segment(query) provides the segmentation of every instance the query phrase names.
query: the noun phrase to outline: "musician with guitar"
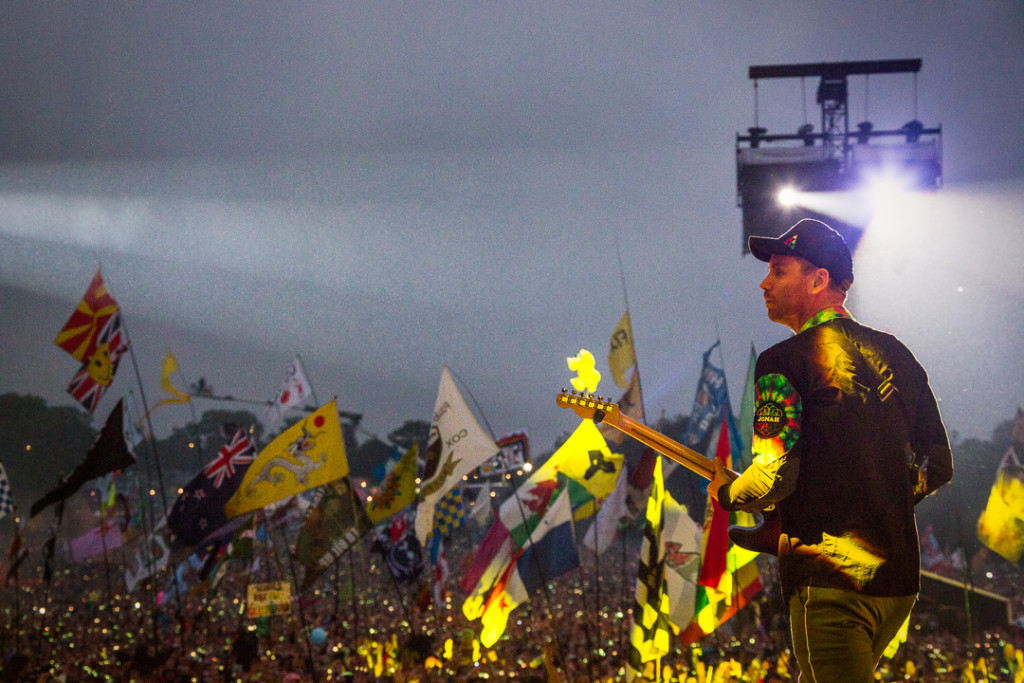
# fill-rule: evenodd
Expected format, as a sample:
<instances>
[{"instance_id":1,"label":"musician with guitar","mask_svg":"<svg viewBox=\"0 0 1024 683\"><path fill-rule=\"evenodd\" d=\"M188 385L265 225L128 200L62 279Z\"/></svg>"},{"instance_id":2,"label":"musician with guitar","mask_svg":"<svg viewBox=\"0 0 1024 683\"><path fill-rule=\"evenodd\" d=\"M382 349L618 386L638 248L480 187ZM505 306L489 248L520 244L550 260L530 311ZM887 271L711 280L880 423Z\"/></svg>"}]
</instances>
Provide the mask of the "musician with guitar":
<instances>
[{"instance_id":1,"label":"musician with guitar","mask_svg":"<svg viewBox=\"0 0 1024 683\"><path fill-rule=\"evenodd\" d=\"M757 360L753 464L738 477L716 461L707 491L726 509L759 512L773 508L779 534L776 547L783 593L789 604L794 651L804 683L869 683L882 653L908 617L920 588L920 559L914 505L952 478L952 459L946 433L925 372L911 352L893 336L855 322L844 306L853 277L852 257L842 237L823 222L805 218L778 238L750 237L750 253L770 266L761 285L769 318L792 329L795 335L762 352Z\"/></svg>"}]
</instances>

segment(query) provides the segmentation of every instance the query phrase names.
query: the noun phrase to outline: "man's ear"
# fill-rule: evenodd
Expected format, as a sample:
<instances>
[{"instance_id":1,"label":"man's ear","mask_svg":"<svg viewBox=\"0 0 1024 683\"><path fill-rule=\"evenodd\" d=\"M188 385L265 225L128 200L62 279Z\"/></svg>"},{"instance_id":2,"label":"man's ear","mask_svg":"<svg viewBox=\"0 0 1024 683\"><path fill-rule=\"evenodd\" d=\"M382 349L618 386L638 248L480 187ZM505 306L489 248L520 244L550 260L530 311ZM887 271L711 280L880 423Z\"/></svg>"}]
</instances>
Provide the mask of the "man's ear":
<instances>
[{"instance_id":1,"label":"man's ear","mask_svg":"<svg viewBox=\"0 0 1024 683\"><path fill-rule=\"evenodd\" d=\"M830 282L830 275L827 269L823 268L816 268L812 282L814 289L821 290L827 288Z\"/></svg>"}]
</instances>

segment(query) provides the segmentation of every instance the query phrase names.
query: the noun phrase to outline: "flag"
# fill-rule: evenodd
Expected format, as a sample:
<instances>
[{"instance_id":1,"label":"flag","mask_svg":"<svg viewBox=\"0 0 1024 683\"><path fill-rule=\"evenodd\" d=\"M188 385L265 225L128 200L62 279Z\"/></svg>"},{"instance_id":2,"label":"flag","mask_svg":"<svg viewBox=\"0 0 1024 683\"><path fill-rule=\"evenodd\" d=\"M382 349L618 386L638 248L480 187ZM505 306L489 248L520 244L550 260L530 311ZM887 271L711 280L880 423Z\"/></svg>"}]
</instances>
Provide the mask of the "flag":
<instances>
[{"instance_id":1,"label":"flag","mask_svg":"<svg viewBox=\"0 0 1024 683\"><path fill-rule=\"evenodd\" d=\"M288 428L263 449L249 467L238 489L224 507L228 519L262 507L305 490L317 487L347 475L349 471L335 400L332 400L299 422Z\"/></svg>"},{"instance_id":2,"label":"flag","mask_svg":"<svg viewBox=\"0 0 1024 683\"><path fill-rule=\"evenodd\" d=\"M1 462L0 465L0 519L11 513L14 508L14 502L8 478Z\"/></svg>"},{"instance_id":3,"label":"flag","mask_svg":"<svg viewBox=\"0 0 1024 683\"><path fill-rule=\"evenodd\" d=\"M461 527L464 516L462 497L462 487L458 486L442 496L436 505L434 535L442 537L450 536L452 532Z\"/></svg>"},{"instance_id":4,"label":"flag","mask_svg":"<svg viewBox=\"0 0 1024 683\"><path fill-rule=\"evenodd\" d=\"M22 538L20 524L15 531L15 536L9 550L4 579L2 585L7 586L12 576L17 584L18 571L21 564L27 557L28 553Z\"/></svg>"},{"instance_id":5,"label":"flag","mask_svg":"<svg viewBox=\"0 0 1024 683\"><path fill-rule=\"evenodd\" d=\"M1024 551L1024 470L1012 445L1005 454L997 471L996 480L991 489L987 503L977 522L977 534L980 541L991 550L1013 563L1017 563Z\"/></svg>"},{"instance_id":6,"label":"flag","mask_svg":"<svg viewBox=\"0 0 1024 683\"><path fill-rule=\"evenodd\" d=\"M282 418L284 412L293 407L300 405L313 394L300 360L297 355L285 368L285 378L277 394L265 411L265 420L269 426L276 425Z\"/></svg>"},{"instance_id":7,"label":"flag","mask_svg":"<svg viewBox=\"0 0 1024 683\"><path fill-rule=\"evenodd\" d=\"M704 522L700 569L693 618L681 635L684 644L690 644L707 635L730 618L762 589L759 569L753 560L757 553L740 548L729 541L727 528L733 524L748 526L754 522L752 516L746 513L729 513L708 495ZM731 453L739 448L739 437L726 399L724 414L718 436L715 456L728 468L732 467Z\"/></svg>"},{"instance_id":8,"label":"flag","mask_svg":"<svg viewBox=\"0 0 1024 683\"><path fill-rule=\"evenodd\" d=\"M229 522L224 507L238 489L256 456L256 450L244 428L231 424L224 424L221 432L228 441L191 481L185 486L175 502L167 518L167 524L175 534L175 547L195 546L216 533Z\"/></svg>"},{"instance_id":9,"label":"flag","mask_svg":"<svg viewBox=\"0 0 1024 683\"><path fill-rule=\"evenodd\" d=\"M373 467L373 474L379 484L383 484L387 476L401 460L403 454L396 445L387 458Z\"/></svg>"},{"instance_id":10,"label":"flag","mask_svg":"<svg viewBox=\"0 0 1024 683\"><path fill-rule=\"evenodd\" d=\"M375 525L406 507L416 500L416 468L418 457L418 445L413 444L386 476L376 495L368 502L367 511L371 524Z\"/></svg>"},{"instance_id":11,"label":"flag","mask_svg":"<svg viewBox=\"0 0 1024 683\"><path fill-rule=\"evenodd\" d=\"M372 525L348 478L344 477L316 490L295 543L294 556L306 570L300 590L306 590L329 567L371 529Z\"/></svg>"},{"instance_id":12,"label":"flag","mask_svg":"<svg viewBox=\"0 0 1024 683\"><path fill-rule=\"evenodd\" d=\"M142 581L156 574L167 567L170 557L170 544L167 536L170 532L166 525L165 519L161 518L153 532L146 537L143 542L138 545L132 558L125 570L125 579L126 589L130 592Z\"/></svg>"},{"instance_id":13,"label":"flag","mask_svg":"<svg viewBox=\"0 0 1024 683\"><path fill-rule=\"evenodd\" d=\"M162 363L162 368L161 385L164 391L170 396L162 400L153 406L153 408L162 404L187 403L191 402L191 396L187 393L181 391L176 388L171 381L170 375L180 370L176 358L172 352L168 352Z\"/></svg>"},{"instance_id":14,"label":"flag","mask_svg":"<svg viewBox=\"0 0 1024 683\"><path fill-rule=\"evenodd\" d=\"M112 382L122 356L128 349L128 342L121 323L120 313L115 313L107 319L100 331L94 352L85 361L73 376L66 391L91 414L94 410L103 394Z\"/></svg>"},{"instance_id":15,"label":"flag","mask_svg":"<svg viewBox=\"0 0 1024 683\"><path fill-rule=\"evenodd\" d=\"M920 553L921 568L928 571L935 571L943 564L945 559L938 541L936 537L931 523L928 523L920 535L920 544L921 548Z\"/></svg>"},{"instance_id":16,"label":"flag","mask_svg":"<svg viewBox=\"0 0 1024 683\"><path fill-rule=\"evenodd\" d=\"M634 369L627 389L620 398L618 403L620 413L642 423L645 419L644 409L638 369ZM619 445L624 441L626 435L620 430L603 422L597 428L608 443Z\"/></svg>"},{"instance_id":17,"label":"flag","mask_svg":"<svg viewBox=\"0 0 1024 683\"><path fill-rule=\"evenodd\" d=\"M450 573L447 556L444 546L443 536L435 535L433 541L433 546L431 559L434 570L431 585L431 596L433 603L438 610L443 609L446 603L447 593L445 589Z\"/></svg>"},{"instance_id":18,"label":"flag","mask_svg":"<svg viewBox=\"0 0 1024 683\"><path fill-rule=\"evenodd\" d=\"M488 524L493 516L493 511L491 501L490 484L486 481L478 491L475 499L472 503L472 509L468 517L481 526Z\"/></svg>"},{"instance_id":19,"label":"flag","mask_svg":"<svg viewBox=\"0 0 1024 683\"><path fill-rule=\"evenodd\" d=\"M503 502L497 518L481 542L469 568L460 583L469 595L463 605L464 614L471 620L478 616L484 597L506 569L511 557L522 545L543 516L555 494L568 487L571 508L576 509L586 501L606 498L614 489L617 475L622 468L623 455L612 454L592 421L584 419L566 442L542 465L535 468L526 482L522 483L514 495Z\"/></svg>"},{"instance_id":20,"label":"flag","mask_svg":"<svg viewBox=\"0 0 1024 683\"><path fill-rule=\"evenodd\" d=\"M594 550L599 554L603 554L615 538L620 521L627 513L626 501L628 486L628 478L625 473L620 473L615 488L596 514L594 522L584 536L583 541L584 545Z\"/></svg>"},{"instance_id":21,"label":"flag","mask_svg":"<svg viewBox=\"0 0 1024 683\"><path fill-rule=\"evenodd\" d=\"M630 641L627 656L627 681L632 681L642 671L646 662L660 658L670 651L670 638L672 630L669 599L665 578L665 564L661 537L665 521L664 509L665 493L661 458L655 464L652 492L647 504L646 518L635 590Z\"/></svg>"},{"instance_id":22,"label":"flag","mask_svg":"<svg viewBox=\"0 0 1024 683\"><path fill-rule=\"evenodd\" d=\"M70 544L71 556L74 561L79 562L100 555L105 552L121 547L122 543L122 537L118 525L109 523L101 523L100 525L71 540Z\"/></svg>"},{"instance_id":23,"label":"flag","mask_svg":"<svg viewBox=\"0 0 1024 683\"><path fill-rule=\"evenodd\" d=\"M125 442L123 426L123 400L120 400L109 415L103 428L83 461L53 489L32 505L29 515L33 517L49 505L66 499L76 492L85 482L116 470L122 470L135 463L137 459Z\"/></svg>"},{"instance_id":24,"label":"flag","mask_svg":"<svg viewBox=\"0 0 1024 683\"><path fill-rule=\"evenodd\" d=\"M757 352L751 344L747 374L740 406L738 429L741 440L741 447L739 452L733 454L733 464L736 471L742 471L750 466L752 457L752 441L754 420Z\"/></svg>"},{"instance_id":25,"label":"flag","mask_svg":"<svg viewBox=\"0 0 1024 683\"><path fill-rule=\"evenodd\" d=\"M664 574L670 607L670 621L676 628L681 628L690 623L694 614L701 557L702 529L690 516L685 506L675 501L670 492L666 490L664 506L664 526L662 534L662 552L665 564Z\"/></svg>"},{"instance_id":26,"label":"flag","mask_svg":"<svg viewBox=\"0 0 1024 683\"><path fill-rule=\"evenodd\" d=\"M405 513L394 515L389 528L385 529L378 527L378 533L373 546L376 551L381 553L390 572L397 581L411 583L422 573L424 566L422 546L419 542L412 526L406 522Z\"/></svg>"},{"instance_id":27,"label":"flag","mask_svg":"<svg viewBox=\"0 0 1024 683\"><path fill-rule=\"evenodd\" d=\"M415 532L420 545L424 544L434 525L435 505L442 496L457 485L463 477L497 453L500 449L481 429L456 387L447 368L443 368L439 389L434 409L415 522Z\"/></svg>"},{"instance_id":28,"label":"flag","mask_svg":"<svg viewBox=\"0 0 1024 683\"><path fill-rule=\"evenodd\" d=\"M98 344L97 340L98 334L110 317L119 310L118 305L108 291L99 268L82 299L54 340L54 343L80 361L85 361L93 356Z\"/></svg>"},{"instance_id":29,"label":"flag","mask_svg":"<svg viewBox=\"0 0 1024 683\"><path fill-rule=\"evenodd\" d=\"M486 647L491 647L504 632L509 615L513 609L529 599L530 595L547 583L579 565L575 544L570 501L564 489L550 505L543 518L514 556L493 590L484 607L481 617L482 629L479 642Z\"/></svg>"},{"instance_id":30,"label":"flag","mask_svg":"<svg viewBox=\"0 0 1024 683\"><path fill-rule=\"evenodd\" d=\"M639 462L635 465L630 474L626 502L627 510L631 519L637 519L646 509L646 501L649 497L653 482L653 474L656 461L660 457L654 450L649 447L642 452Z\"/></svg>"},{"instance_id":31,"label":"flag","mask_svg":"<svg viewBox=\"0 0 1024 683\"><path fill-rule=\"evenodd\" d=\"M520 485L519 489L502 503L497 517L480 543L471 563L459 583L468 594L463 604L463 614L472 621L481 615L485 600L507 568L512 559L539 523L551 503L566 485L557 479L555 471L537 469L527 481Z\"/></svg>"},{"instance_id":32,"label":"flag","mask_svg":"<svg viewBox=\"0 0 1024 683\"><path fill-rule=\"evenodd\" d=\"M531 479L541 480L554 478L556 473L561 473L578 483L592 496L599 500L605 499L614 489L623 461L623 455L611 452L602 434L592 420L581 420L579 425L561 447L542 465L535 472Z\"/></svg>"},{"instance_id":33,"label":"flag","mask_svg":"<svg viewBox=\"0 0 1024 683\"><path fill-rule=\"evenodd\" d=\"M625 373L628 368L633 367L637 364L629 311L627 310L612 333L608 357L608 364L615 382L619 387L625 389L629 387L630 383Z\"/></svg>"},{"instance_id":34,"label":"flag","mask_svg":"<svg viewBox=\"0 0 1024 683\"><path fill-rule=\"evenodd\" d=\"M691 448L697 446L702 440L709 429L721 415L722 407L727 399L727 388L723 370L713 365L710 360L710 356L714 349L720 345L720 341L716 341L703 355L702 370L689 420L687 432L683 435L682 443Z\"/></svg>"}]
</instances>

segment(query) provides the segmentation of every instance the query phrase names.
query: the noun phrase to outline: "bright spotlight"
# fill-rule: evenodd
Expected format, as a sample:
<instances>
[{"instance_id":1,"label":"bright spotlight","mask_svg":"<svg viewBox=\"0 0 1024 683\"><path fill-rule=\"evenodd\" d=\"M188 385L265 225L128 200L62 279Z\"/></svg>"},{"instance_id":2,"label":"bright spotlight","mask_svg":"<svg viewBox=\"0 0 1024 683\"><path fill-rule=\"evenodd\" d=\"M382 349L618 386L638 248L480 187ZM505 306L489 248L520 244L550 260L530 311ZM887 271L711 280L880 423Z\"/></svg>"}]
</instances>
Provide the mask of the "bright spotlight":
<instances>
[{"instance_id":1,"label":"bright spotlight","mask_svg":"<svg viewBox=\"0 0 1024 683\"><path fill-rule=\"evenodd\" d=\"M788 186L781 189L778 194L777 197L778 202L783 206L787 207L791 207L795 205L799 194L797 190L790 186Z\"/></svg>"}]
</instances>

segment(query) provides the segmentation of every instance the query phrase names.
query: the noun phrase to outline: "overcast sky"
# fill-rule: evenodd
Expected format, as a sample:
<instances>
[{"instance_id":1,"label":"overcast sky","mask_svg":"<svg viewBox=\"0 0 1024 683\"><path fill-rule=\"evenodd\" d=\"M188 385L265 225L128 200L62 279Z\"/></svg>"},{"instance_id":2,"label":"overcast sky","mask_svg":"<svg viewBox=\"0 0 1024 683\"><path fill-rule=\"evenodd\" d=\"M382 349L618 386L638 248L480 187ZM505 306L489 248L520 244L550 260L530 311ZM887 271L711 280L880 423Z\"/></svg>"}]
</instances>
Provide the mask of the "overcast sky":
<instances>
[{"instance_id":1,"label":"overcast sky","mask_svg":"<svg viewBox=\"0 0 1024 683\"><path fill-rule=\"evenodd\" d=\"M758 286L765 267L741 252L740 210L736 206L735 135L755 123L750 65L922 58L920 74L850 79L850 124L868 117L879 128L897 128L912 118L943 129L944 188L879 216L858 252L853 315L906 340L929 371L950 431L983 438L1024 403L1024 239L1024 2L451 3L313 2L204 2L1 3L0 22L0 391L38 394L55 404L72 404L64 389L77 363L51 343L99 265L124 314L150 404L160 399L159 364L173 350L187 382L204 376L218 393L265 401L276 393L288 360L300 353L319 399L362 414L365 433L385 434L406 419L429 420L443 366L451 367L496 435L526 429L538 453L576 423L553 399L571 377L564 360L582 347L593 350L603 372L610 334L626 308L615 245L619 246L649 417L690 411L702 352L721 336L721 355L735 400L740 398L751 343L759 352L790 333L766 319ZM820 125L814 80L761 82L757 121L772 132L793 132L806 119ZM136 379L127 358L95 418L98 424ZM154 413L162 432L191 418L187 407L168 406ZM608 375L598 392L619 394ZM228 405L197 401L200 410Z\"/></svg>"}]
</instances>

